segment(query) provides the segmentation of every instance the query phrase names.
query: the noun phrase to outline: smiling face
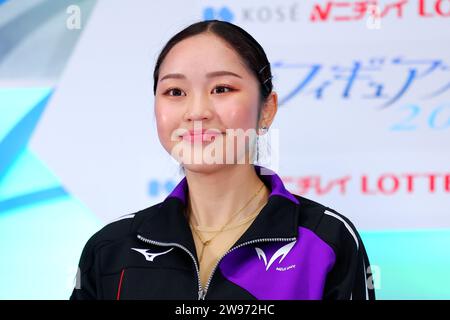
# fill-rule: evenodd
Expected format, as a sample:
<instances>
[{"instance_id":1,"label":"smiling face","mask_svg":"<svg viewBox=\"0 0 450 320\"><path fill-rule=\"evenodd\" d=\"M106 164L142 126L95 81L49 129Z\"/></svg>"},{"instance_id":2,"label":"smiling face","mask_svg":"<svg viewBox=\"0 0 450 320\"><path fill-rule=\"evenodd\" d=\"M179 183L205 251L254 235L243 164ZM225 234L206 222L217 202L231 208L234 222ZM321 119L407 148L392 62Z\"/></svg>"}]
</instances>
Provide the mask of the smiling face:
<instances>
[{"instance_id":1,"label":"smiling face","mask_svg":"<svg viewBox=\"0 0 450 320\"><path fill-rule=\"evenodd\" d=\"M160 66L159 77L155 97L155 112L157 124L158 135L163 147L188 169L195 171L210 170L224 164L209 164L205 167L205 161L191 163L198 153L214 154L223 153L222 162L229 163L230 155L234 164L245 159L248 164L248 149L230 141L230 129L242 129L241 133L249 129L254 130L257 125L258 111L260 102L259 83L255 76L245 65L237 53L222 40L214 35L205 33L182 40L171 49ZM221 135L190 135L202 129L213 129ZM175 155L179 150L183 150L183 159ZM185 161L187 153L191 153L191 161Z\"/></svg>"}]
</instances>

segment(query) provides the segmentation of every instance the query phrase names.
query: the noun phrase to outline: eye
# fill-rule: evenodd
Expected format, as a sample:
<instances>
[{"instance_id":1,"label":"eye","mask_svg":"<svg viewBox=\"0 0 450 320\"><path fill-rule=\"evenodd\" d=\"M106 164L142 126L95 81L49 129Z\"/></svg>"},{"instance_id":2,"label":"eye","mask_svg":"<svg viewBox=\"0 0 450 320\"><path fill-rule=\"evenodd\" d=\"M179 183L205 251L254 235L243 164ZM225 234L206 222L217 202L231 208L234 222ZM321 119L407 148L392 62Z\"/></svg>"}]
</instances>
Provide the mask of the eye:
<instances>
[{"instance_id":1,"label":"eye","mask_svg":"<svg viewBox=\"0 0 450 320\"><path fill-rule=\"evenodd\" d=\"M219 93L223 93L234 91L234 89L230 87L226 86L220 85L218 86L217 86L212 90L214 91L216 89L221 89L223 90L219 90L218 94ZM229 90L224 92L223 89L227 90Z\"/></svg>"},{"instance_id":2,"label":"eye","mask_svg":"<svg viewBox=\"0 0 450 320\"><path fill-rule=\"evenodd\" d=\"M164 95L175 96L181 96L183 92L182 91L181 89L177 88L171 88L167 90L164 93ZM172 94L169 93L174 93Z\"/></svg>"},{"instance_id":3,"label":"eye","mask_svg":"<svg viewBox=\"0 0 450 320\"><path fill-rule=\"evenodd\" d=\"M181 89L177 88L170 88L163 93L164 95L173 96L181 96L186 95ZM229 92L234 91L234 89L230 87L222 85L218 85L220 86L216 86L213 90L213 94L216 89L216 92L214 93L225 93Z\"/></svg>"}]
</instances>

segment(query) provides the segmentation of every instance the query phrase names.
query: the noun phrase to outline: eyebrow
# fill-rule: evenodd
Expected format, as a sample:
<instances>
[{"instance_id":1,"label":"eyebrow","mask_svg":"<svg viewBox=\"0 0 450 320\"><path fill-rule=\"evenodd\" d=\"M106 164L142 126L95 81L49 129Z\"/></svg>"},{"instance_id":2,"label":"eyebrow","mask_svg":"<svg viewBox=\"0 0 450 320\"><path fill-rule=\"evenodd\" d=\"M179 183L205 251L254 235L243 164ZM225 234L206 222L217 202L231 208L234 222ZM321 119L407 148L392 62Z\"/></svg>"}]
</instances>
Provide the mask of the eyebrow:
<instances>
[{"instance_id":1,"label":"eyebrow","mask_svg":"<svg viewBox=\"0 0 450 320\"><path fill-rule=\"evenodd\" d=\"M239 75L230 71L216 71L205 74L208 79L209 78L224 76L232 76L237 77L242 79L243 78ZM175 79L186 79L186 76L180 73L171 73L173 74L168 74L161 78L159 81L160 82L166 79L172 78Z\"/></svg>"}]
</instances>

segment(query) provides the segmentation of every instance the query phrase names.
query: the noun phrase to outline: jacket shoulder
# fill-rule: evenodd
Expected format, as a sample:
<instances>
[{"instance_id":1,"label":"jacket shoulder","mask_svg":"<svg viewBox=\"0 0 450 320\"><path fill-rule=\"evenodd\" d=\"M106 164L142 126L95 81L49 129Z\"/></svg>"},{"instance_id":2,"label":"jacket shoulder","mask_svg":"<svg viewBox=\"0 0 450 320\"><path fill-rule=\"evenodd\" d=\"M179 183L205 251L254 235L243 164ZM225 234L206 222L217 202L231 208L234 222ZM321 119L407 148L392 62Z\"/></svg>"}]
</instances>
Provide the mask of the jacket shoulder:
<instances>
[{"instance_id":1,"label":"jacket shoulder","mask_svg":"<svg viewBox=\"0 0 450 320\"><path fill-rule=\"evenodd\" d=\"M161 204L161 202L136 212L131 213L123 215L108 223L95 233L91 237L86 244L86 247L97 247L103 244L119 241L129 236L134 234L134 232L146 217L154 213Z\"/></svg>"},{"instance_id":2,"label":"jacket shoulder","mask_svg":"<svg viewBox=\"0 0 450 320\"><path fill-rule=\"evenodd\" d=\"M331 246L335 251L339 251L343 249L354 248L358 251L361 241L358 232L351 220L344 215L334 209L312 200L298 195L294 195L299 201L299 226L307 228L315 233L320 238Z\"/></svg>"}]
</instances>

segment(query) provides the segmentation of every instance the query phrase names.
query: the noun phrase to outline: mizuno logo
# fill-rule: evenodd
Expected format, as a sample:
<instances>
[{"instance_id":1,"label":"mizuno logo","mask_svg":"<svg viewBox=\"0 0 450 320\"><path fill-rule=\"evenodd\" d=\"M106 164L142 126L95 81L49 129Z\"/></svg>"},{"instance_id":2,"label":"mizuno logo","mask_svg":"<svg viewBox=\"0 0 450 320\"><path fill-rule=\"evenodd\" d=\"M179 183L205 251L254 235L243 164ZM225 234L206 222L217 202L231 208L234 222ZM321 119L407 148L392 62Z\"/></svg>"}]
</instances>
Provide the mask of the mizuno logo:
<instances>
[{"instance_id":1,"label":"mizuno logo","mask_svg":"<svg viewBox=\"0 0 450 320\"><path fill-rule=\"evenodd\" d=\"M295 245L296 241L293 241L282 247L275 252L272 257L271 257L269 262L267 262L267 258L263 250L257 247L255 247L259 260L262 258L266 267L266 272L275 261L276 260L281 257L281 258L278 263L281 263L290 251L294 245Z\"/></svg>"},{"instance_id":2,"label":"mizuno logo","mask_svg":"<svg viewBox=\"0 0 450 320\"><path fill-rule=\"evenodd\" d=\"M172 250L174 249L172 248L164 252L156 253L147 252L149 251L149 249L145 249L131 248L131 249L136 251L140 253L144 256L147 261L153 262L154 259L159 256L166 254Z\"/></svg>"}]
</instances>

